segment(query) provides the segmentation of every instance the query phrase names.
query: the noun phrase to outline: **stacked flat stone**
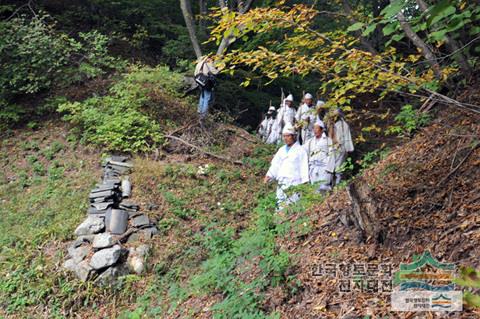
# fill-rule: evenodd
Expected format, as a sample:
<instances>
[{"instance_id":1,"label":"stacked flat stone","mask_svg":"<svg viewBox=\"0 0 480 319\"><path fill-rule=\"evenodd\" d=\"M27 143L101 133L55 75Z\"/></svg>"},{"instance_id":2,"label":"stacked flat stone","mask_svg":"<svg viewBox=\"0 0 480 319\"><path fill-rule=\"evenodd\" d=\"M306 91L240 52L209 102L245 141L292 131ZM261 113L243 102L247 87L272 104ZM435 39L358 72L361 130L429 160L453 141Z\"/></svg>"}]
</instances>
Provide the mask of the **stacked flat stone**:
<instances>
[{"instance_id":1,"label":"stacked flat stone","mask_svg":"<svg viewBox=\"0 0 480 319\"><path fill-rule=\"evenodd\" d=\"M133 166L125 156L111 156L106 159L103 165L103 173L102 182L96 185L89 195L90 206L87 212L87 217L75 230L76 239L68 249L68 258L64 263L64 268L72 272L82 281L92 280L101 285L112 285L118 277L131 273L141 274L145 268L145 261L150 247L147 243L158 231L154 223L144 214L140 212L140 205L123 199L130 197L132 189L128 176Z\"/></svg>"}]
</instances>

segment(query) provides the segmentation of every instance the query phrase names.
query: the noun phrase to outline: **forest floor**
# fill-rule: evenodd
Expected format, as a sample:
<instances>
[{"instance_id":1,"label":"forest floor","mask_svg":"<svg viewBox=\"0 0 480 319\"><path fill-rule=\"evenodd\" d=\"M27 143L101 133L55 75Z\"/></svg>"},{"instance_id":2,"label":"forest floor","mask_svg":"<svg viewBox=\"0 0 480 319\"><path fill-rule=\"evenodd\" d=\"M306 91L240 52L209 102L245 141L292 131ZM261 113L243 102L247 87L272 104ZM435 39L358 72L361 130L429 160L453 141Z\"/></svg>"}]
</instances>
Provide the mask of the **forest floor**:
<instances>
[{"instance_id":1,"label":"forest floor","mask_svg":"<svg viewBox=\"0 0 480 319\"><path fill-rule=\"evenodd\" d=\"M316 223L312 233L296 240L284 240L281 245L299 258L297 273L302 285L302 291L291 299L276 301L274 308L286 318L355 318L368 315L379 318L439 318L432 313L419 313L420 317L413 313L391 313L389 292L374 292L375 288L351 287L350 292L340 292L340 280L351 278L351 273L344 276L338 269L341 263L350 266L371 264L373 269L384 264L391 264L395 272L401 263L412 262L413 257L429 250L437 260L454 263L458 266L480 268L480 199L478 191L480 187L480 117L445 108L431 125L424 129L409 142L398 147L373 167L364 171L362 175L372 189L374 202L379 206L380 224L384 231L385 240L381 245L370 239L363 241L358 231L352 230L352 226L346 227L338 218L343 214L351 214L351 203L345 190L337 191L316 208L307 212ZM464 312L443 314L443 318L480 318L480 310L466 307ZM381 280L379 270L373 270L371 279ZM335 265L338 272L328 272ZM278 300L274 293L271 300Z\"/></svg>"},{"instance_id":2,"label":"forest floor","mask_svg":"<svg viewBox=\"0 0 480 319\"><path fill-rule=\"evenodd\" d=\"M479 268L480 210L479 184L480 178L480 117L450 109L441 109L431 124L405 143L397 146L381 161L361 173L372 189L385 239L381 244L362 237L356 228L341 221L340 216L351 214L351 204L344 187L338 187L328 198L315 194L305 195L305 201L281 214L273 214L274 193L272 186L264 186L261 181L275 148L259 143L244 131L225 134L230 128L224 127L212 135L223 134L222 146L203 144L208 151L239 160L248 165L239 165L188 152L188 147L177 144L170 146L178 151L134 158L135 169L132 175L133 198L151 218L156 220L161 233L151 243L153 248L147 272L141 276L130 276L118 287L100 288L77 281L61 269L74 228L85 217L89 190L100 177L102 153L82 145L69 131L68 126L52 120L35 131L22 128L1 142L0 206L0 245L0 317L13 318L35 317L124 318L153 317L176 318L232 318L232 313L258 318L263 314L276 313L282 318L385 318L437 318L433 313L391 313L388 294L355 290L344 294L339 291L339 277L317 274L318 266L337 264L392 264L394 269L402 262L410 262L414 256L429 250L437 260ZM460 314L447 314L446 318L479 318L480 311L466 307ZM189 142L195 139L185 131L178 136ZM473 91L467 94L476 104L480 101Z\"/></svg>"}]
</instances>

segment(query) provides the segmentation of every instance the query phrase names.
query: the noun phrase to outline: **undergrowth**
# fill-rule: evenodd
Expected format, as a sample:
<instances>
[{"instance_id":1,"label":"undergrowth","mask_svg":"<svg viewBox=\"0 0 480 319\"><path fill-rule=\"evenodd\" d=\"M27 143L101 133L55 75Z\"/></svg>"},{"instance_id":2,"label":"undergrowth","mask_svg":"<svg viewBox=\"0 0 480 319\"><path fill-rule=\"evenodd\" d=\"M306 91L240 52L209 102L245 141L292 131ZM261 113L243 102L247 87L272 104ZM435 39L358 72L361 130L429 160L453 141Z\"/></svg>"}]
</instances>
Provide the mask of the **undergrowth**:
<instances>
[{"instance_id":1,"label":"undergrowth","mask_svg":"<svg viewBox=\"0 0 480 319\"><path fill-rule=\"evenodd\" d=\"M92 143L102 147L108 151L117 151L134 153L139 152L146 152L156 148L165 142L163 135L164 128L157 119L159 113L168 112L169 105L163 105L162 97L167 94L171 96L179 96L181 90L183 78L180 74L168 70L168 67L159 66L155 68L132 66L115 85L110 88L108 96L95 96L80 102L68 102L59 104L58 111L65 114L64 119L81 128L81 141Z\"/></svg>"},{"instance_id":2,"label":"undergrowth","mask_svg":"<svg viewBox=\"0 0 480 319\"><path fill-rule=\"evenodd\" d=\"M302 200L282 212L276 212L275 195L272 189L257 192L258 196L252 203L255 207L248 219L248 226L240 231L236 225L229 222L229 214L237 214L241 208L224 209L229 198L224 198L207 217L198 211L196 218L204 225L201 232L191 233L183 232L183 237L189 238L182 244L175 245L175 250L154 267L155 278L144 295L138 299L136 309L124 312L121 317L128 318L152 317L162 313L174 316L180 311L187 317L194 318L202 309L187 306L191 300L204 300L216 296L223 296L208 308L214 318L279 318L278 314L266 309L265 304L270 290L278 286L287 291L287 295L293 295L298 289L298 282L289 270L297 261L297 256L293 256L279 247L278 241L291 236L304 236L312 230L312 221L304 214L305 210L322 200L323 196L316 192L317 185L304 185L293 189L302 193ZM178 223L166 232L174 231L182 222L183 216L178 216L177 211L185 209L185 197L194 202L194 196L205 192L201 185L203 180L196 175L202 166L176 166L166 166L163 173L175 179L171 185L160 187L169 206L169 210ZM225 193L225 185L235 186L229 178L240 178L235 172L229 172L214 166L207 169L211 186L216 185L218 192ZM175 196L166 190L183 184L185 190L191 188L183 183L188 176L189 181L196 180L197 186L192 186L190 192ZM254 172L256 168L250 168L248 172ZM260 149L256 155L263 153ZM228 197L235 196L232 192Z\"/></svg>"}]
</instances>

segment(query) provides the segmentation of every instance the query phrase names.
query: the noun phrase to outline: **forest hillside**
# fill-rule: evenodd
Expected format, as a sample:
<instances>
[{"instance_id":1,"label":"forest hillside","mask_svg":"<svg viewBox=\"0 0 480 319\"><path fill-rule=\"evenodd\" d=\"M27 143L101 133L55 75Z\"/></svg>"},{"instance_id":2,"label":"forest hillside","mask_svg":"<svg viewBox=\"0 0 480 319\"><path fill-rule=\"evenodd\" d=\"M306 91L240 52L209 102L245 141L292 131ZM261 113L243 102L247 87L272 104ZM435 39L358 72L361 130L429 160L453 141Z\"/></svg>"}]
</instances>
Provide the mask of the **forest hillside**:
<instances>
[{"instance_id":1,"label":"forest hillside","mask_svg":"<svg viewBox=\"0 0 480 319\"><path fill-rule=\"evenodd\" d=\"M231 0L75 1L2 1L0 15L0 318L448 318L480 318L480 193L480 101L478 72L480 11L477 1L376 0L372 1L239 1ZM319 166L330 179L315 182L308 166L309 181L283 188L282 179L267 178L281 153L307 147L306 130L312 124L311 138L331 139L324 166ZM348 127L354 147L331 172L324 168L345 142L335 130L339 117ZM205 75L213 83L210 89L197 74L207 64L218 73ZM260 124L280 125L273 143ZM284 120L289 106L296 111L291 128Z\"/></svg>"}]
</instances>

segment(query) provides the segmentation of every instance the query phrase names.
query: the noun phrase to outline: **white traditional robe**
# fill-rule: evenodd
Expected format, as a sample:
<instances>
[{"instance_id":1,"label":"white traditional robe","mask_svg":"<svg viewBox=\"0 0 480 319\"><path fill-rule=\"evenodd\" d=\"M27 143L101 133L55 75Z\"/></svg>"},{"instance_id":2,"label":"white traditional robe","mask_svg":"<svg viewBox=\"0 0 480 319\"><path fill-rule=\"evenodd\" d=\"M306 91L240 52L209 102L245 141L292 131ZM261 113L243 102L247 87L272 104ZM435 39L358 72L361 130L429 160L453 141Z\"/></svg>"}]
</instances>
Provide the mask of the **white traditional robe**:
<instances>
[{"instance_id":1,"label":"white traditional robe","mask_svg":"<svg viewBox=\"0 0 480 319\"><path fill-rule=\"evenodd\" d=\"M265 118L260 124L258 131L258 134L264 142L267 136L267 132L268 118Z\"/></svg>"},{"instance_id":2,"label":"white traditional robe","mask_svg":"<svg viewBox=\"0 0 480 319\"><path fill-rule=\"evenodd\" d=\"M315 119L314 108L313 106L311 107L304 103L299 107L299 108L296 113L295 118L297 122L306 122L302 128L301 131L302 143L304 143L313 136L313 127Z\"/></svg>"},{"instance_id":3,"label":"white traditional robe","mask_svg":"<svg viewBox=\"0 0 480 319\"><path fill-rule=\"evenodd\" d=\"M304 148L297 142L289 148L285 145L279 149L272 160L271 165L266 175L272 179L278 182L277 193L277 197L279 204L284 203L295 202L298 198L298 194L295 194L289 198L284 191L290 187L293 186L309 182L308 160L308 156Z\"/></svg>"},{"instance_id":4,"label":"white traditional robe","mask_svg":"<svg viewBox=\"0 0 480 319\"><path fill-rule=\"evenodd\" d=\"M344 162L347 156L347 152L352 152L354 149L353 143L349 126L342 118L335 123L334 127L334 131L335 137L338 143L334 149L333 156L329 162L327 166L327 171L332 172L337 172Z\"/></svg>"},{"instance_id":5,"label":"white traditional robe","mask_svg":"<svg viewBox=\"0 0 480 319\"><path fill-rule=\"evenodd\" d=\"M277 120L281 125L280 125L282 129L288 123L292 125L293 127L295 120L296 110L294 107L290 107L286 105L282 105L278 111Z\"/></svg>"},{"instance_id":6,"label":"white traditional robe","mask_svg":"<svg viewBox=\"0 0 480 319\"><path fill-rule=\"evenodd\" d=\"M333 142L324 132L320 138L313 137L306 142L303 146L307 152L309 161L309 178L312 183L319 182L323 185L325 184L329 184L331 179L331 174L325 171L330 157L332 156L333 146Z\"/></svg>"},{"instance_id":7,"label":"white traditional robe","mask_svg":"<svg viewBox=\"0 0 480 319\"><path fill-rule=\"evenodd\" d=\"M261 123L258 131L263 141L266 142L271 132L273 123L275 122L275 120L271 115L270 117L266 117Z\"/></svg>"},{"instance_id":8,"label":"white traditional robe","mask_svg":"<svg viewBox=\"0 0 480 319\"><path fill-rule=\"evenodd\" d=\"M275 144L281 141L281 130L280 123L275 119L274 119L271 124L271 128L267 138L266 141L267 144Z\"/></svg>"}]
</instances>

